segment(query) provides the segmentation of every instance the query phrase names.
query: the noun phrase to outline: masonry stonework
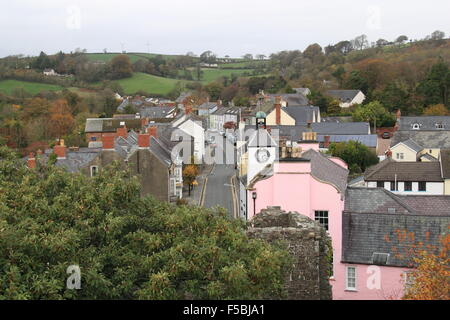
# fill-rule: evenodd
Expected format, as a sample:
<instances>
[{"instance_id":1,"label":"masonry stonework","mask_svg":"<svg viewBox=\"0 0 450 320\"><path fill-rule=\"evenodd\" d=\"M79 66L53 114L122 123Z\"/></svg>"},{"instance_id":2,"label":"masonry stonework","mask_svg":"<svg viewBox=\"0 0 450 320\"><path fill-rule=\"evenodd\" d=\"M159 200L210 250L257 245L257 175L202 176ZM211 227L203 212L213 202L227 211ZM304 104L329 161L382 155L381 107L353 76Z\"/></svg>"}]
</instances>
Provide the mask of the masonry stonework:
<instances>
[{"instance_id":1,"label":"masonry stonework","mask_svg":"<svg viewBox=\"0 0 450 320\"><path fill-rule=\"evenodd\" d=\"M332 300L332 294L331 287L329 283L329 273L331 269L331 260L328 256L332 251L331 244L331 240L325 229L316 222L311 219L296 212L288 212L284 211L279 207L270 207L264 209L251 220L252 227L247 231L250 238L257 239L261 239L273 243L281 241L286 247L293 258L293 265L291 270L285 275L285 288L287 292L287 299L292 300Z\"/></svg>"}]
</instances>

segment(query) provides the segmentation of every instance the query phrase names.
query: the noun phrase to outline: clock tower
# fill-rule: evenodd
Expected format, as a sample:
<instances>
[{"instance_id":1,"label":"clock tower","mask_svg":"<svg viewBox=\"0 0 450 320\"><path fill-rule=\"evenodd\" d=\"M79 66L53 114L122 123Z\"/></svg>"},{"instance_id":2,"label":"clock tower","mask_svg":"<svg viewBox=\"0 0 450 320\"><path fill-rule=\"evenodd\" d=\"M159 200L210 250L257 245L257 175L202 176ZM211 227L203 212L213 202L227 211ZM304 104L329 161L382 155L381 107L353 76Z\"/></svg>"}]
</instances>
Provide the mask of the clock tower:
<instances>
[{"instance_id":1,"label":"clock tower","mask_svg":"<svg viewBox=\"0 0 450 320\"><path fill-rule=\"evenodd\" d=\"M276 142L267 130L258 128L250 138L248 145L248 158L247 181L248 183L262 170L268 165L273 163L277 159L278 147Z\"/></svg>"}]
</instances>

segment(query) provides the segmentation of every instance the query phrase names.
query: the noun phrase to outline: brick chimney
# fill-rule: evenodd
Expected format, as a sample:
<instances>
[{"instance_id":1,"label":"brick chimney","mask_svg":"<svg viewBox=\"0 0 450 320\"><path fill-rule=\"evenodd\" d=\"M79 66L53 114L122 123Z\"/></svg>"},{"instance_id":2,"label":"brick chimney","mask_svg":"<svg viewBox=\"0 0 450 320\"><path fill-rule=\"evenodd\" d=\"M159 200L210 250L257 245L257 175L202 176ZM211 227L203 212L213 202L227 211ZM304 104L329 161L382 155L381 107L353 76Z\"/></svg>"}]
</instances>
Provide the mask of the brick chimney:
<instances>
[{"instance_id":1,"label":"brick chimney","mask_svg":"<svg viewBox=\"0 0 450 320\"><path fill-rule=\"evenodd\" d=\"M28 168L32 169L36 167L36 159L33 153L31 152L29 155L27 162L27 164Z\"/></svg>"},{"instance_id":2,"label":"brick chimney","mask_svg":"<svg viewBox=\"0 0 450 320\"><path fill-rule=\"evenodd\" d=\"M222 106L222 100L217 100L217 105Z\"/></svg>"},{"instance_id":3,"label":"brick chimney","mask_svg":"<svg viewBox=\"0 0 450 320\"><path fill-rule=\"evenodd\" d=\"M401 117L401 112L399 108L396 113L396 117L398 121Z\"/></svg>"},{"instance_id":4,"label":"brick chimney","mask_svg":"<svg viewBox=\"0 0 450 320\"><path fill-rule=\"evenodd\" d=\"M115 137L111 135L112 136L104 136L102 137L103 149L106 150L114 149L115 139Z\"/></svg>"},{"instance_id":5,"label":"brick chimney","mask_svg":"<svg viewBox=\"0 0 450 320\"><path fill-rule=\"evenodd\" d=\"M53 149L53 151L57 156L58 159L65 159L66 157L66 148L64 144L64 140L62 138L59 145L55 145Z\"/></svg>"},{"instance_id":6,"label":"brick chimney","mask_svg":"<svg viewBox=\"0 0 450 320\"><path fill-rule=\"evenodd\" d=\"M282 97L278 96L275 98L275 102L276 120L276 124L279 125L281 124L281 98Z\"/></svg>"},{"instance_id":7,"label":"brick chimney","mask_svg":"<svg viewBox=\"0 0 450 320\"><path fill-rule=\"evenodd\" d=\"M116 129L116 133L117 137L123 137L125 139L127 138L128 132L128 131L125 125L122 127L120 127Z\"/></svg>"},{"instance_id":8,"label":"brick chimney","mask_svg":"<svg viewBox=\"0 0 450 320\"><path fill-rule=\"evenodd\" d=\"M157 138L157 127L155 126L151 126L147 128L147 133L151 135L150 136Z\"/></svg>"},{"instance_id":9,"label":"brick chimney","mask_svg":"<svg viewBox=\"0 0 450 320\"><path fill-rule=\"evenodd\" d=\"M139 134L138 137L138 144L139 148L149 148L150 146L150 139L151 135L149 134Z\"/></svg>"},{"instance_id":10,"label":"brick chimney","mask_svg":"<svg viewBox=\"0 0 450 320\"><path fill-rule=\"evenodd\" d=\"M324 142L323 146L324 148L328 148L328 147L330 144L330 137L331 136L328 135L324 136Z\"/></svg>"}]
</instances>

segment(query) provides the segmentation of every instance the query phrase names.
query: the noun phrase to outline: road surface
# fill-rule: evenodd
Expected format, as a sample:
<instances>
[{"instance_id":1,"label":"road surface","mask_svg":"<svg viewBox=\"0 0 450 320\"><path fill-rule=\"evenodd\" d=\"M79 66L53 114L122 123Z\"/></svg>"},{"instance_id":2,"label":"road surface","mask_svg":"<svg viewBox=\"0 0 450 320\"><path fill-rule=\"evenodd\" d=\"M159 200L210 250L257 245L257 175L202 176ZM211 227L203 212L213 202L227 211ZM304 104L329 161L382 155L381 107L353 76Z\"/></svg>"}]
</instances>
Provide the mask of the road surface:
<instances>
[{"instance_id":1,"label":"road surface","mask_svg":"<svg viewBox=\"0 0 450 320\"><path fill-rule=\"evenodd\" d=\"M235 164L228 164L216 163L213 169L209 175L206 183L205 190L203 206L209 208L217 206L223 207L229 212L231 217L235 216L234 215L234 201L232 183L231 179L235 173ZM228 144L231 143L226 140ZM226 157L224 154L224 160ZM219 149L216 150L219 152Z\"/></svg>"}]
</instances>

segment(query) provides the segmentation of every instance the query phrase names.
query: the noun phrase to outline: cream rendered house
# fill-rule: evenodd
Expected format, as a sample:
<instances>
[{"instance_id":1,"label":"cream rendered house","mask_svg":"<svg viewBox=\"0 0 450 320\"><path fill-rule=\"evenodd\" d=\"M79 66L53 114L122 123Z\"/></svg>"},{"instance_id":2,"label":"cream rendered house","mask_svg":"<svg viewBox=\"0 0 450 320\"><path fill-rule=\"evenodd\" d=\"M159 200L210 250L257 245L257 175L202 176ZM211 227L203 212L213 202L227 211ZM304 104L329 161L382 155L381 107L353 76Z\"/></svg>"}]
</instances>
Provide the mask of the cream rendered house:
<instances>
[{"instance_id":1,"label":"cream rendered house","mask_svg":"<svg viewBox=\"0 0 450 320\"><path fill-rule=\"evenodd\" d=\"M395 145L390 149L392 153L392 158L397 161L404 162L415 162L419 159L420 153L423 149L423 148L416 143L416 142L411 139L402 142L400 142Z\"/></svg>"}]
</instances>

